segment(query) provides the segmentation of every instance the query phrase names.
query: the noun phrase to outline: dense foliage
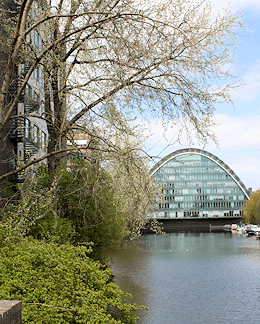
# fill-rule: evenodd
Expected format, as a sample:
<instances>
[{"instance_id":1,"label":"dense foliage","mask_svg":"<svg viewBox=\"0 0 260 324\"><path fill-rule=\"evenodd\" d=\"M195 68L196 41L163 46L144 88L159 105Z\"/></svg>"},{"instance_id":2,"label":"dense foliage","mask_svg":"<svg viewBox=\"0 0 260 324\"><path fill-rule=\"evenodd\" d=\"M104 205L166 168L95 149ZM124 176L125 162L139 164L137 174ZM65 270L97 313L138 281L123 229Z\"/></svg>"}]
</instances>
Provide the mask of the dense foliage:
<instances>
[{"instance_id":1,"label":"dense foliage","mask_svg":"<svg viewBox=\"0 0 260 324\"><path fill-rule=\"evenodd\" d=\"M244 222L254 224L260 224L260 190L256 190L258 191L253 192L248 201L246 202L244 210Z\"/></svg>"},{"instance_id":2,"label":"dense foliage","mask_svg":"<svg viewBox=\"0 0 260 324\"><path fill-rule=\"evenodd\" d=\"M0 299L21 299L23 323L135 323L137 317L133 312L140 307L122 302L126 296L111 280L110 270L103 266L97 259L101 260L104 251L130 237L134 224L128 215L134 210L122 199L118 199L119 195L115 180L112 175L97 163L91 164L85 160L76 159L65 166L61 167L53 174L48 174L46 166L41 166L32 170L27 170L26 181L15 185L5 184L6 203L1 206L0 231ZM129 192L129 197L125 196L128 202L131 197ZM135 227L139 226L135 219Z\"/></svg>"},{"instance_id":3,"label":"dense foliage","mask_svg":"<svg viewBox=\"0 0 260 324\"><path fill-rule=\"evenodd\" d=\"M115 199L115 189L111 178L107 172L102 168L95 165L91 165L83 160L79 161L75 161L66 170L62 169L59 183L58 200L58 208L62 212L61 217L68 219L75 231L74 242L94 242L93 247L95 256L104 249L120 243L127 233L127 219L123 214L119 205Z\"/></svg>"},{"instance_id":4,"label":"dense foliage","mask_svg":"<svg viewBox=\"0 0 260 324\"><path fill-rule=\"evenodd\" d=\"M114 245L119 245L126 239L132 239L139 235L148 221L147 216L148 209L155 201L155 194L159 190L152 182L145 164L136 157L132 157L133 163L129 162L131 157L127 155L124 160L112 159L103 167L97 163L91 164L85 160L75 159L66 166L59 167L54 174L49 174L46 167L35 168L33 174L29 169L26 175L27 181L16 185L16 194L11 196L15 203L7 204L2 211L2 220L8 224L9 236L32 236L37 239L52 240L60 244L67 242L74 244L85 242L90 242L94 243L92 256L100 259L103 251Z\"/></svg>"},{"instance_id":5,"label":"dense foliage","mask_svg":"<svg viewBox=\"0 0 260 324\"><path fill-rule=\"evenodd\" d=\"M22 309L23 323L135 323L137 318L134 313L138 306L125 303L123 299L127 296L114 283L110 282L111 276L110 270L102 266L98 261L94 261L87 256L91 248L82 245L77 247L67 244L58 245L52 242L47 243L25 239L10 243L4 243L4 234L2 230L1 236L0 283L0 299L22 300Z\"/></svg>"}]
</instances>

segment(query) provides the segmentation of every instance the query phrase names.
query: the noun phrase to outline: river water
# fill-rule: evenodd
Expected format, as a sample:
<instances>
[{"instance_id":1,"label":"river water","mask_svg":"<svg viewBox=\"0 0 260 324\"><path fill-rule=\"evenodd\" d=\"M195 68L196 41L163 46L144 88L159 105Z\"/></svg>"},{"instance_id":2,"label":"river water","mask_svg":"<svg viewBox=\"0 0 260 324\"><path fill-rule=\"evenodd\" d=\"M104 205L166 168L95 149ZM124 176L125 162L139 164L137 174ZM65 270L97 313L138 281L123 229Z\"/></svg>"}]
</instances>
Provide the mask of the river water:
<instances>
[{"instance_id":1,"label":"river water","mask_svg":"<svg viewBox=\"0 0 260 324\"><path fill-rule=\"evenodd\" d=\"M167 236L150 234L142 236L140 240L131 245L114 251L111 256L112 260L111 266L116 282L121 289L132 294L132 302L150 307L148 312L143 310L138 313L140 324L187 324L194 324L211 323L215 324L234 323L260 323L260 241L253 237L248 237L235 233L172 233Z\"/></svg>"}]
</instances>

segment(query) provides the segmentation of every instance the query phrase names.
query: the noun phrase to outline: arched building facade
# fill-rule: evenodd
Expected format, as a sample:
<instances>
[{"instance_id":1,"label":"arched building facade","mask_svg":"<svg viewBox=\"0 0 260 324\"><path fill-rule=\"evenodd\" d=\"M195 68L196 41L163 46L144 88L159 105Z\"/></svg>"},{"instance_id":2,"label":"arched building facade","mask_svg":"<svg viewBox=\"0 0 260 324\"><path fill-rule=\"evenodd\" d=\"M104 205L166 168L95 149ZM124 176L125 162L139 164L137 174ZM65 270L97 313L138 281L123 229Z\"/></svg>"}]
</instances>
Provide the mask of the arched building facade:
<instances>
[{"instance_id":1,"label":"arched building facade","mask_svg":"<svg viewBox=\"0 0 260 324\"><path fill-rule=\"evenodd\" d=\"M159 203L159 209L154 216L160 219L193 218L242 217L242 209L245 203L249 198L250 194L246 187L232 169L216 156L204 150L191 148L178 150L168 155L155 165L151 170L151 174L154 178L154 182L162 186L162 192L164 197L164 201Z\"/></svg>"}]
</instances>

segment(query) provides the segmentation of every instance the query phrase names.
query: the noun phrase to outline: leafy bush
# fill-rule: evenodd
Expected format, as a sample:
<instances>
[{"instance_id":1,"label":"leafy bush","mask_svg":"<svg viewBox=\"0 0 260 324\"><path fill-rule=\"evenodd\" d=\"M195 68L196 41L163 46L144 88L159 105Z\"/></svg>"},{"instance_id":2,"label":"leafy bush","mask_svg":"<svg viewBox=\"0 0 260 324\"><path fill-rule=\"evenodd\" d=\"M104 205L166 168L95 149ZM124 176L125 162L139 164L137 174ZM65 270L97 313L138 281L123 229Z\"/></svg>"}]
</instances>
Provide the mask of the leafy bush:
<instances>
[{"instance_id":1,"label":"leafy bush","mask_svg":"<svg viewBox=\"0 0 260 324\"><path fill-rule=\"evenodd\" d=\"M59 184L58 199L58 209L61 213L60 216L69 219L75 231L74 242L92 242L94 243L92 256L97 257L102 250L120 242L125 235L124 231L125 229L127 220L123 217L122 213L115 199L115 188L113 188L111 178L105 170L89 164L84 161L77 161L67 169L62 169Z\"/></svg>"},{"instance_id":2,"label":"leafy bush","mask_svg":"<svg viewBox=\"0 0 260 324\"><path fill-rule=\"evenodd\" d=\"M58 179L56 177L48 188L43 183L46 173L46 168L41 166L34 169L33 173L29 168L26 172L26 180L22 183L18 183L15 195L12 197L12 201L2 210L2 221L8 224L9 232L9 237L16 236L23 237L27 235L31 227L40 219L53 218L57 218L55 206Z\"/></svg>"},{"instance_id":3,"label":"leafy bush","mask_svg":"<svg viewBox=\"0 0 260 324\"><path fill-rule=\"evenodd\" d=\"M22 301L22 311L23 323L118 323L135 323L137 319L134 311L140 308L136 305L127 304L121 300L127 296L114 283L110 282L111 276L110 270L102 266L98 261L94 261L87 256L90 251L90 247L82 246L76 247L68 244L60 245L53 243L47 243L24 239L17 243L4 244L0 248L1 252L0 267L0 299L14 299Z\"/></svg>"},{"instance_id":4,"label":"leafy bush","mask_svg":"<svg viewBox=\"0 0 260 324\"><path fill-rule=\"evenodd\" d=\"M7 204L1 219L8 225L9 237L19 236L24 237L29 236L41 240L49 240L61 244L68 242L75 244L86 242L94 242L93 249L91 256L95 259L101 259L104 251L115 245L119 245L126 239L132 239L141 234L142 228L146 225L148 208L154 200L156 189L149 175L146 165L141 157L133 150L129 149L123 154L121 160L110 157L106 161L106 165L98 159L99 163L91 164L85 160L76 159L67 166L62 166L52 174L48 174L46 167L42 166L27 171L26 181L17 185L17 192L13 198L14 203Z\"/></svg>"}]
</instances>

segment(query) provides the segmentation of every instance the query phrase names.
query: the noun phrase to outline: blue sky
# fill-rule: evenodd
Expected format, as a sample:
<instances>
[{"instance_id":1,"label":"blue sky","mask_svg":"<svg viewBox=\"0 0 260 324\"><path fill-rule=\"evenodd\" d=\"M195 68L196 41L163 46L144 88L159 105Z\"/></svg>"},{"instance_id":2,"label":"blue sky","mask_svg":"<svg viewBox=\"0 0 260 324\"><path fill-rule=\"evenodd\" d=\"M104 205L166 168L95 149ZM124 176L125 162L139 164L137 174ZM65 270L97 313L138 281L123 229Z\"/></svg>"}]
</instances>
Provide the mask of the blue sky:
<instances>
[{"instance_id":1,"label":"blue sky","mask_svg":"<svg viewBox=\"0 0 260 324\"><path fill-rule=\"evenodd\" d=\"M240 178L247 187L251 187L254 190L260 188L260 0L231 0L230 5L233 13L238 12L243 14L242 20L248 27L252 31L243 38L240 46L234 54L238 57L235 62L230 68L232 73L238 76L240 80L248 85L233 92L232 97L234 103L234 107L227 104L217 104L214 119L218 125L213 128L218 140L219 148L211 141L204 149L214 154L227 163ZM161 158L177 149L188 147L184 145L174 144L166 149L165 148L173 136L172 131L166 132L165 137L162 135L163 131L159 124L155 126L152 122L152 135L147 142L147 147L154 147L148 152L152 155L159 155ZM227 2L223 0L212 0L217 10L227 6ZM203 148L197 144L193 147Z\"/></svg>"}]
</instances>

